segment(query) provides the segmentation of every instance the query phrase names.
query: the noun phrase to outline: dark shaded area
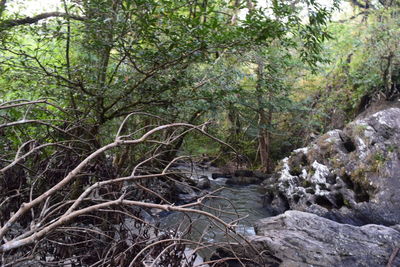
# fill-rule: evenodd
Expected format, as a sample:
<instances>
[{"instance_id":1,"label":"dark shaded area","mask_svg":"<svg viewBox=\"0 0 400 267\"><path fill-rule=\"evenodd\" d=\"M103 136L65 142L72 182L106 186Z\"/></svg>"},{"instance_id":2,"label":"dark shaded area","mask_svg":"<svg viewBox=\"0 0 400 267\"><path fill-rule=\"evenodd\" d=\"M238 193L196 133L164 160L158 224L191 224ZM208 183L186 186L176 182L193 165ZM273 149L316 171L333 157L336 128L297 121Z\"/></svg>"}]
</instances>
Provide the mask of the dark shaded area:
<instances>
[{"instance_id":1,"label":"dark shaded area","mask_svg":"<svg viewBox=\"0 0 400 267\"><path fill-rule=\"evenodd\" d=\"M252 248L247 248L236 244L232 244L232 249L223 248L219 248L211 255L210 260L217 262L211 266L220 267L242 267L244 263L247 267L258 267L262 266L269 267L279 267L282 260L276 257L268 251L264 250L262 255L256 254ZM235 259L226 260L226 258L235 258L235 257L239 258L242 263ZM235 254L231 251L235 251Z\"/></svg>"},{"instance_id":2,"label":"dark shaded area","mask_svg":"<svg viewBox=\"0 0 400 267\"><path fill-rule=\"evenodd\" d=\"M336 184L336 180L337 176L336 174L329 174L326 178L327 183L332 184L330 185Z\"/></svg>"},{"instance_id":3,"label":"dark shaded area","mask_svg":"<svg viewBox=\"0 0 400 267\"><path fill-rule=\"evenodd\" d=\"M345 141L344 139L343 145L347 152L350 153L356 150L356 147L354 143L351 139L347 137L346 139L345 137Z\"/></svg>"},{"instance_id":4,"label":"dark shaded area","mask_svg":"<svg viewBox=\"0 0 400 267\"><path fill-rule=\"evenodd\" d=\"M249 170L237 170L234 172L234 176L240 177L238 176L249 177L253 177L255 176L253 171Z\"/></svg>"},{"instance_id":5,"label":"dark shaded area","mask_svg":"<svg viewBox=\"0 0 400 267\"><path fill-rule=\"evenodd\" d=\"M336 207L329 199L324 196L316 196L315 201L315 203L319 205L328 209L336 208Z\"/></svg>"},{"instance_id":6,"label":"dark shaded area","mask_svg":"<svg viewBox=\"0 0 400 267\"><path fill-rule=\"evenodd\" d=\"M355 196L355 201L359 203L360 202L369 202L370 198L369 194L368 194L367 190L364 189L360 184L356 183L354 188Z\"/></svg>"},{"instance_id":7,"label":"dark shaded area","mask_svg":"<svg viewBox=\"0 0 400 267\"><path fill-rule=\"evenodd\" d=\"M354 185L353 181L352 181L350 176L346 174L343 174L341 178L342 178L343 181L349 189L353 190L354 189Z\"/></svg>"},{"instance_id":8,"label":"dark shaded area","mask_svg":"<svg viewBox=\"0 0 400 267\"><path fill-rule=\"evenodd\" d=\"M335 200L336 208L339 209L345 205L344 199L342 194L338 193L339 194L335 194Z\"/></svg>"}]
</instances>

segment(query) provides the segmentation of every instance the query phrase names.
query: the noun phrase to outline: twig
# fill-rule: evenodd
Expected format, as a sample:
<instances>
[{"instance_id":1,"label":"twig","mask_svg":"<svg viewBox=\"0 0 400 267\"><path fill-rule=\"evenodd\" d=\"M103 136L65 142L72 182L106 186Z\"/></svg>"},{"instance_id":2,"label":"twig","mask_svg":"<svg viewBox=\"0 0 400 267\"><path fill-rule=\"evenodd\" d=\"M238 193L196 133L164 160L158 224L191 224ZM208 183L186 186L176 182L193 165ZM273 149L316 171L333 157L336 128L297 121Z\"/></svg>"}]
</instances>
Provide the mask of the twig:
<instances>
[{"instance_id":1,"label":"twig","mask_svg":"<svg viewBox=\"0 0 400 267\"><path fill-rule=\"evenodd\" d=\"M386 266L389 267L393 267L393 263L398 253L399 253L400 247L396 247L393 251L391 255L390 256L389 260Z\"/></svg>"}]
</instances>

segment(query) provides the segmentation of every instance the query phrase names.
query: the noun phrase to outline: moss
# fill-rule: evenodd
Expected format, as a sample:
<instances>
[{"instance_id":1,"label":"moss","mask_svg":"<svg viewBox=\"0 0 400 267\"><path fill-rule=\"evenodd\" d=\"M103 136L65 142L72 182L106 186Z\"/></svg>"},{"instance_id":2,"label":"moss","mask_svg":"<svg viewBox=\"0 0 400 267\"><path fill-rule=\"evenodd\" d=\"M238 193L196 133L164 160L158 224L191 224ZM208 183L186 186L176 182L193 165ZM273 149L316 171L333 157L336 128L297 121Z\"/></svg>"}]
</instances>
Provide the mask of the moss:
<instances>
[{"instance_id":1,"label":"moss","mask_svg":"<svg viewBox=\"0 0 400 267\"><path fill-rule=\"evenodd\" d=\"M354 182L359 184L363 187L368 187L369 185L366 173L367 171L367 169L362 166L359 166L361 167L355 170L351 173L351 180Z\"/></svg>"},{"instance_id":2,"label":"moss","mask_svg":"<svg viewBox=\"0 0 400 267\"><path fill-rule=\"evenodd\" d=\"M308 180L303 180L301 183L302 187L307 188L307 187L311 187L312 185L312 183Z\"/></svg>"},{"instance_id":3,"label":"moss","mask_svg":"<svg viewBox=\"0 0 400 267\"><path fill-rule=\"evenodd\" d=\"M351 175L352 177L357 178L358 178L357 180L359 180L359 178L363 178L364 178L365 174L365 169L363 168L359 168L355 170L354 170Z\"/></svg>"},{"instance_id":4,"label":"moss","mask_svg":"<svg viewBox=\"0 0 400 267\"><path fill-rule=\"evenodd\" d=\"M330 165L334 168L332 169L341 169L343 167L343 163L340 161L338 157L331 157L333 158L329 158Z\"/></svg>"},{"instance_id":5,"label":"moss","mask_svg":"<svg viewBox=\"0 0 400 267\"><path fill-rule=\"evenodd\" d=\"M345 207L346 205L346 207L351 208L351 205L349 200L347 199L343 199L343 203Z\"/></svg>"},{"instance_id":6,"label":"moss","mask_svg":"<svg viewBox=\"0 0 400 267\"><path fill-rule=\"evenodd\" d=\"M394 145L389 145L388 148L387 147L389 153L392 153L399 150L398 146Z\"/></svg>"},{"instance_id":7,"label":"moss","mask_svg":"<svg viewBox=\"0 0 400 267\"><path fill-rule=\"evenodd\" d=\"M302 173L302 169L300 165L299 167L298 165L296 166L292 166L289 171L290 174L294 176L298 176Z\"/></svg>"},{"instance_id":8,"label":"moss","mask_svg":"<svg viewBox=\"0 0 400 267\"><path fill-rule=\"evenodd\" d=\"M386 159L382 153L379 152L375 154L374 157L375 161L381 162L385 162L386 160Z\"/></svg>"},{"instance_id":9,"label":"moss","mask_svg":"<svg viewBox=\"0 0 400 267\"><path fill-rule=\"evenodd\" d=\"M364 136L364 133L367 128L368 128L367 125L356 125L353 129L354 136L355 135L360 136Z\"/></svg>"},{"instance_id":10,"label":"moss","mask_svg":"<svg viewBox=\"0 0 400 267\"><path fill-rule=\"evenodd\" d=\"M360 165L358 169L354 170L351 175L351 179L354 184L355 200L358 202L368 202L370 198L370 194L374 194L375 188L370 184L370 180L368 178L368 172L370 172L370 167L364 166L366 165Z\"/></svg>"},{"instance_id":11,"label":"moss","mask_svg":"<svg viewBox=\"0 0 400 267\"><path fill-rule=\"evenodd\" d=\"M379 171L385 163L386 161L386 157L381 153L376 153L374 156L374 161L372 166L372 170L370 171L378 172L380 172Z\"/></svg>"},{"instance_id":12,"label":"moss","mask_svg":"<svg viewBox=\"0 0 400 267\"><path fill-rule=\"evenodd\" d=\"M346 175L346 169L344 166L342 167L341 168L337 170L337 174L340 176L342 176Z\"/></svg>"},{"instance_id":13,"label":"moss","mask_svg":"<svg viewBox=\"0 0 400 267\"><path fill-rule=\"evenodd\" d=\"M381 152L377 152L373 154L366 159L366 163L368 167L366 168L367 172L378 173L379 173L380 170L386 162L387 161L387 157Z\"/></svg>"}]
</instances>

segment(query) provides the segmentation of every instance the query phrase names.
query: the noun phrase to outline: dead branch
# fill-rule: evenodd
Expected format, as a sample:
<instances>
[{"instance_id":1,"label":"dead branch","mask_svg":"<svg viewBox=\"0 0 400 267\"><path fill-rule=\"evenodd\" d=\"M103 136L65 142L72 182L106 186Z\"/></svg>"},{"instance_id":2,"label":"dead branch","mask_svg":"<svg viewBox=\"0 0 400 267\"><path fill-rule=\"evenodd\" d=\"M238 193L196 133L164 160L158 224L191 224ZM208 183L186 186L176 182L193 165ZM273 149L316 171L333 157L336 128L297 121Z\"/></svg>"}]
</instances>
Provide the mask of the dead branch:
<instances>
[{"instance_id":1,"label":"dead branch","mask_svg":"<svg viewBox=\"0 0 400 267\"><path fill-rule=\"evenodd\" d=\"M198 241L191 241L183 237L194 230L193 224L197 221L206 219L210 224L224 233L228 239L238 242L246 242L244 237L235 233L235 229L239 221L244 219L236 213L227 211L222 207L215 207L204 204L206 199L221 198L216 196L223 188L208 193L191 203L176 205L155 187L154 183L184 185L182 172L171 169L174 163L186 157L178 157L168 162L158 159L166 153L162 146L170 146L191 130L207 136L216 142L225 143L205 132L206 124L198 125L183 123L175 123L148 126L124 135L122 133L132 113L121 124L115 137L114 141L94 151L92 146L81 147L87 143L79 136L70 140L56 140L46 143L47 139L30 136L22 137L18 146L14 145L16 151L6 156L12 160L1 160L8 163L0 167L0 175L11 178L15 175L25 176L29 183L23 183L13 196L10 192L1 197L0 213L2 217L0 233L0 254L3 255L5 265L16 263L30 262L45 265L46 263L33 255L51 250L59 254L47 264L64 264L68 262L78 265L107 266L114 265L128 266L138 266L147 259L154 266L167 262L175 266L193 266L194 257L185 258L184 249L186 245L196 245L195 251L216 246L227 247L224 243L209 243L205 241L205 229ZM107 167L107 159L120 147L158 143L160 146L146 146L151 149L141 161L128 166L126 171L130 176L123 176L111 170L112 166ZM146 220L140 212L159 210L184 214L184 219L172 233ZM24 119L12 122L0 123L0 127L22 130L25 125L35 124L44 125L54 128L53 121ZM5 109L46 104L43 100L31 101L20 100L1 105ZM69 158L73 154L75 158L64 170L62 162ZM54 183L41 184L48 181L48 177L54 177ZM80 256L75 255L79 246L83 249ZM28 107L24 117L33 114ZM232 215L236 218L222 219L224 215ZM67 119L63 128L69 128ZM236 257L236 262L241 262L240 257ZM73 127L85 128L78 124ZM59 128L64 132L70 131ZM91 246L94 251L89 252ZM29 171L24 170L31 167Z\"/></svg>"}]
</instances>

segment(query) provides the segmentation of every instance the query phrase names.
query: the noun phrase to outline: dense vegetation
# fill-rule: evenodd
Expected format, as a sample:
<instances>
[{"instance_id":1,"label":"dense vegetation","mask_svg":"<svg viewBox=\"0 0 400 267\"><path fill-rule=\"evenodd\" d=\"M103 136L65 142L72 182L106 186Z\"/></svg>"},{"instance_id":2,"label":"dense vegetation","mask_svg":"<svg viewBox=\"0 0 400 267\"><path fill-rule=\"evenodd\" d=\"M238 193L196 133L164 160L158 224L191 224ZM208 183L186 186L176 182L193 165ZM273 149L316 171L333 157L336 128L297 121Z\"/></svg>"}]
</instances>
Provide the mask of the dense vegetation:
<instances>
[{"instance_id":1,"label":"dense vegetation","mask_svg":"<svg viewBox=\"0 0 400 267\"><path fill-rule=\"evenodd\" d=\"M141 262L162 255L157 260L179 264L186 242L178 241L177 233L157 233L155 239L160 242L148 252L149 228L140 209L155 208L196 213L203 204L173 206L177 196L171 190L172 184L186 182L184 177L168 169L173 161L189 156L199 159L205 157L222 167L234 163L272 173L276 161L328 129L341 127L376 100L396 100L399 93L400 73L400 21L397 1L364 2L353 0L347 9L352 15L339 13L337 1L327 7L317 1L271 1L263 7L255 1L113 0L63 0L58 11L27 15L10 8L14 0L0 0L0 166L0 248L5 264L35 260L41 264L68 260L82 265L141 266ZM139 229L133 234L127 223L127 215ZM176 248L174 255L164 253L169 246ZM209 214L201 214L212 220L218 219ZM228 228L233 227L228 223L218 222ZM117 228L120 236L114 237Z\"/></svg>"}]
</instances>

